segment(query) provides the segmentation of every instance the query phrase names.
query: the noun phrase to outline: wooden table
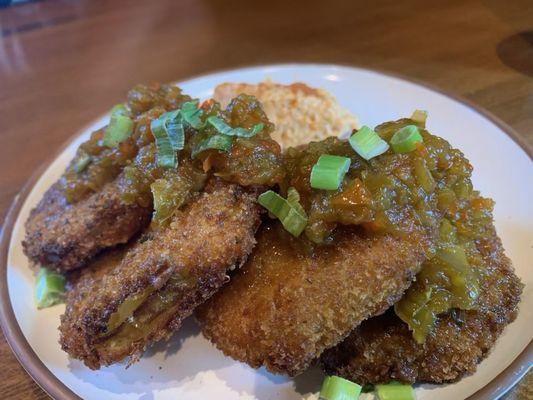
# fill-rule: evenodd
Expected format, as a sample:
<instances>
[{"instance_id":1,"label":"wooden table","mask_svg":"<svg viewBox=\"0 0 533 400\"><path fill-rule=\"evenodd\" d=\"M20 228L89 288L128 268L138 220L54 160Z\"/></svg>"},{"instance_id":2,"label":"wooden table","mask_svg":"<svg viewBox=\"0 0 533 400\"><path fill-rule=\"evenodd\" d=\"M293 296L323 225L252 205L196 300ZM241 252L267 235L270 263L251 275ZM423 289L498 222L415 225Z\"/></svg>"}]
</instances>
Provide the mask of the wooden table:
<instances>
[{"instance_id":1,"label":"wooden table","mask_svg":"<svg viewBox=\"0 0 533 400\"><path fill-rule=\"evenodd\" d=\"M37 1L0 10L0 133L0 217L4 217L11 201L34 170L80 128L121 100L129 88L138 82L171 81L220 69L245 65L294 61L336 63L382 69L428 82L446 91L463 96L491 112L512 126L527 143L533 144L533 4L530 0L372 1L309 0L298 2L272 0L257 2L247 0L81 1L64 1ZM0 343L0 398L41 399L47 397L21 368L3 338ZM507 399L533 399L533 377L531 373Z\"/></svg>"}]
</instances>

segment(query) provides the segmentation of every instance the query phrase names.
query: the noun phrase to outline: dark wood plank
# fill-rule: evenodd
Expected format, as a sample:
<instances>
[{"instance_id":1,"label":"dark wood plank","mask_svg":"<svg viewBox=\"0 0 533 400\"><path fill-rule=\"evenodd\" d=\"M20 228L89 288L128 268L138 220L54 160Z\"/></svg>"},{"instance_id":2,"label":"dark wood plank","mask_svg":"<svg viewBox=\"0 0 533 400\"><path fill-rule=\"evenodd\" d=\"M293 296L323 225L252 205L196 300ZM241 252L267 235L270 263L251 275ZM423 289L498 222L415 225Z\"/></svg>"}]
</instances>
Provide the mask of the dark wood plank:
<instances>
[{"instance_id":1,"label":"dark wood plank","mask_svg":"<svg viewBox=\"0 0 533 400\"><path fill-rule=\"evenodd\" d=\"M12 199L35 169L83 126L121 100L129 88L137 82L171 81L219 69L244 65L293 61L338 63L386 70L430 83L444 90L463 96L493 113L509 124L532 145L533 141L533 35L532 31L533 5L530 0L487 0L483 1L443 0L438 2L381 0L372 2L335 0L280 1L254 2L242 0L124 1L87 0L74 2L65 1L41 1L0 9L0 133L2 140L0 148L0 217L4 217ZM47 397L24 372L2 338L0 345L0 390L3 398L40 399ZM531 374L509 399L530 399L532 382Z\"/></svg>"}]
</instances>

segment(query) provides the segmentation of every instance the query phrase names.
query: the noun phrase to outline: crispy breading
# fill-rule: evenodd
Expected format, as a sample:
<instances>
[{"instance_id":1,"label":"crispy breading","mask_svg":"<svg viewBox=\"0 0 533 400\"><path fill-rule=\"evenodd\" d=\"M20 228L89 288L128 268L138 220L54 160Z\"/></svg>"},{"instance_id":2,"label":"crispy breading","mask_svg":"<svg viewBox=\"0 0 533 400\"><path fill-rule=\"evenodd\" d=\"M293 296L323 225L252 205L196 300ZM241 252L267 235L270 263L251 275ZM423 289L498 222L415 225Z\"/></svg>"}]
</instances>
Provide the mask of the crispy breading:
<instances>
[{"instance_id":1,"label":"crispy breading","mask_svg":"<svg viewBox=\"0 0 533 400\"><path fill-rule=\"evenodd\" d=\"M268 80L257 84L235 83L223 83L215 88L213 98L218 101L224 106L228 104L231 99L243 93L255 96L262 104L265 112L276 127L271 137L285 147L296 146L323 139L329 136L338 136L359 127L357 119L341 106L331 94L324 90L310 87L299 82L288 85L278 84Z\"/></svg>"},{"instance_id":2,"label":"crispy breading","mask_svg":"<svg viewBox=\"0 0 533 400\"><path fill-rule=\"evenodd\" d=\"M131 116L135 124L132 135L116 148L110 148L104 145L102 139L105 129L94 131L90 139L79 147L77 155L70 163L60 180L52 185L38 204L31 212L25 225L26 231L23 247L25 254L34 262L62 272L82 267L85 263L103 249L120 244L125 243L149 222L153 206L147 202L124 202L120 191L121 182L130 180L122 171L130 159L135 165L137 152L141 153L153 139L149 127L150 121L166 110L173 110L190 99L176 86L155 84L150 86L138 85L128 92L127 105L131 112ZM80 150L85 152L87 148L97 152L96 158L104 157L98 161L89 164L75 180L91 182L88 197L81 196L78 187L79 202L64 194L65 183L73 179L72 174Z\"/></svg>"},{"instance_id":3,"label":"crispy breading","mask_svg":"<svg viewBox=\"0 0 533 400\"><path fill-rule=\"evenodd\" d=\"M60 271L68 271L82 266L102 249L126 242L149 222L152 207L143 207L136 203L126 204L121 200L117 179L105 185L101 190L78 202L72 204L68 203L58 182L49 188L37 206L31 212L25 226L26 234L23 244L24 252L32 261Z\"/></svg>"},{"instance_id":4,"label":"crispy breading","mask_svg":"<svg viewBox=\"0 0 533 400\"><path fill-rule=\"evenodd\" d=\"M248 261L226 286L197 310L196 314L205 336L227 355L256 367L265 366L268 370L293 376L302 372L326 349L342 341L356 325L370 316L382 313L401 296L417 272L426 255L428 236L419 230L401 238L389 235L366 237L355 227L339 228L333 245L319 246L311 251L301 239L296 239L280 228L279 221L263 224L257 236L258 243Z\"/></svg>"},{"instance_id":5,"label":"crispy breading","mask_svg":"<svg viewBox=\"0 0 533 400\"><path fill-rule=\"evenodd\" d=\"M439 317L436 326L428 336L424 345L418 345L414 340L406 324L397 317L392 310L382 316L370 319L354 330L352 334L338 346L326 352L322 357L322 363L327 373L341 376L361 384L386 382L390 380L397 380L410 383L419 382L441 383L455 381L468 374L475 372L477 364L487 355L506 325L513 321L517 315L519 299L523 286L514 272L509 259L505 256L502 244L493 226L487 236L476 244L486 264L486 269L481 276L480 295L478 309L467 311L454 310Z\"/></svg>"},{"instance_id":6,"label":"crispy breading","mask_svg":"<svg viewBox=\"0 0 533 400\"><path fill-rule=\"evenodd\" d=\"M205 191L181 210L176 211L168 227L146 232L136 242L116 251L106 253L83 271L68 294L66 312L62 317L60 327L62 348L73 357L83 360L92 370L119 361L130 355L134 362L150 343L164 338L181 325L182 320L190 314L196 306L212 295L227 279L226 272L244 262L255 244L254 235L260 221L255 191L246 191L239 186L220 182L208 185ZM136 296L142 300L133 315L111 332L106 332L110 318L125 301L132 300Z\"/></svg>"}]
</instances>

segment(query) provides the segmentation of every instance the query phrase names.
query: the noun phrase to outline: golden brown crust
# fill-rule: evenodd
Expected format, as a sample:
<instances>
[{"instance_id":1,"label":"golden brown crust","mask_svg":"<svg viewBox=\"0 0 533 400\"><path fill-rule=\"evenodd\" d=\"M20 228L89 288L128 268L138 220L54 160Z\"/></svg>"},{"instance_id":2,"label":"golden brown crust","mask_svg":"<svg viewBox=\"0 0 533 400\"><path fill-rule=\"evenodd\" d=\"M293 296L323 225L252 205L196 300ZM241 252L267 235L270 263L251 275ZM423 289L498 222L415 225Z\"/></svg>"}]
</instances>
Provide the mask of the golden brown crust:
<instances>
[{"instance_id":1,"label":"golden brown crust","mask_svg":"<svg viewBox=\"0 0 533 400\"><path fill-rule=\"evenodd\" d=\"M149 222L152 207L141 207L136 203L129 205L125 204L120 198L117 180L105 185L101 190L78 202L73 204L68 203L58 183L49 188L37 206L31 212L25 225L26 235L23 244L24 252L32 261L60 271L66 271L78 268L82 266L102 249L126 242Z\"/></svg>"},{"instance_id":2,"label":"golden brown crust","mask_svg":"<svg viewBox=\"0 0 533 400\"><path fill-rule=\"evenodd\" d=\"M251 257L232 281L197 310L196 316L201 324L204 335L227 355L256 367L263 365L272 372L296 375L303 371L327 348L334 346L346 337L354 326L370 316L382 313L401 296L410 283L425 258L426 237L416 232L408 237L396 238L388 235L379 237L364 237L354 229L343 228L335 240L335 246L319 246L312 254L297 240L277 228L275 222L263 225L257 237L258 243Z\"/></svg>"},{"instance_id":3,"label":"golden brown crust","mask_svg":"<svg viewBox=\"0 0 533 400\"><path fill-rule=\"evenodd\" d=\"M390 380L398 380L410 383L419 382L441 383L455 381L468 374L475 372L477 364L487 355L506 325L513 321L517 314L522 285L514 272L509 259L505 256L501 242L493 226L487 237L476 244L487 265L481 281L481 295L478 309L470 311L454 311L441 316L431 334L427 337L425 345L418 345L413 339L408 327L391 310L382 316L370 319L357 328L353 332L345 341L335 348L328 351L322 356L322 362L327 373L338 375L362 384L386 382Z\"/></svg>"},{"instance_id":4,"label":"golden brown crust","mask_svg":"<svg viewBox=\"0 0 533 400\"><path fill-rule=\"evenodd\" d=\"M118 361L127 356L137 357L149 343L165 337L187 317L197 305L202 302L225 282L227 270L243 262L251 251L255 243L254 234L259 222L259 208L256 202L256 196L245 191L238 186L222 183L209 186L205 192L173 216L170 226L152 235L148 233L127 248L105 254L91 266L84 270L67 297L67 307L60 326L62 348L72 356L82 360L92 369ZM183 284L179 289L179 301L172 305L172 311L154 325L154 330L143 340L126 344L113 350L107 349L101 338L110 316L125 299L148 288L163 289L171 277L181 277L184 273ZM144 304L137 310L142 313Z\"/></svg>"}]
</instances>

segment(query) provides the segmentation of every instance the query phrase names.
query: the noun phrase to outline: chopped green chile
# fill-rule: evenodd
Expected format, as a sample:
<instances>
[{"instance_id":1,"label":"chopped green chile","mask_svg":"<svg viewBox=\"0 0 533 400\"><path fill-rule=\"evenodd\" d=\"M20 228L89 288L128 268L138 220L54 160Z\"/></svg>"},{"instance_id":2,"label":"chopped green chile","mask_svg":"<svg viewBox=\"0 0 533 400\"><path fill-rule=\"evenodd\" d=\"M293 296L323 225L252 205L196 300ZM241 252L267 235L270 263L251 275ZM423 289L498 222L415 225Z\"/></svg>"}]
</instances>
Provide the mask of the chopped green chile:
<instances>
[{"instance_id":1,"label":"chopped green chile","mask_svg":"<svg viewBox=\"0 0 533 400\"><path fill-rule=\"evenodd\" d=\"M434 325L438 315L451 309L455 308L467 310L475 308L479 290L477 277L468 262L464 249L458 245L445 247L439 250L433 258L425 262L415 282L408 290L402 299L394 306L396 314L407 324L413 332L413 336L417 343L424 343L426 335L430 332Z\"/></svg>"},{"instance_id":2,"label":"chopped green chile","mask_svg":"<svg viewBox=\"0 0 533 400\"><path fill-rule=\"evenodd\" d=\"M264 123L259 123L255 125L249 130L239 127L233 128L220 118L215 116L211 116L207 118L207 122L215 128L219 133L224 135L241 137L245 138L249 138L254 136L258 133L262 131L264 127Z\"/></svg>"},{"instance_id":3,"label":"chopped green chile","mask_svg":"<svg viewBox=\"0 0 533 400\"><path fill-rule=\"evenodd\" d=\"M60 185L66 199L70 203L75 203L100 190L104 185L120 176L122 171L132 165L138 153L155 141L150 129L150 123L168 109L179 109L184 102L189 101L190 97L183 94L179 88L171 85L162 85L158 87L148 87L139 85L129 92L127 105L121 104L113 108L111 112L113 116L131 117L133 124L132 133L124 140L117 144L110 147L103 142L107 128L102 128L92 133L90 139L80 145L76 159L63 175L60 180ZM90 155L91 161L85 168L78 173L74 167L81 151ZM141 197L144 204L148 204L144 198L144 188L143 195L132 194L133 200ZM151 182L146 185L131 185L137 187L146 187L149 195L150 191L149 186ZM156 173L152 179L158 177Z\"/></svg>"},{"instance_id":4,"label":"chopped green chile","mask_svg":"<svg viewBox=\"0 0 533 400\"><path fill-rule=\"evenodd\" d=\"M101 336L106 336L112 333L122 325L126 320L132 316L135 311L139 308L148 297L152 293L156 290L151 285L150 287L128 297L120 304L115 312L111 314L106 325L106 332Z\"/></svg>"},{"instance_id":5,"label":"chopped green chile","mask_svg":"<svg viewBox=\"0 0 533 400\"><path fill-rule=\"evenodd\" d=\"M351 162L350 158L326 154L322 154L319 158L316 164L312 168L310 178L310 186L315 189L332 190L337 190L349 168Z\"/></svg>"},{"instance_id":6,"label":"chopped green chile","mask_svg":"<svg viewBox=\"0 0 533 400\"><path fill-rule=\"evenodd\" d=\"M43 267L41 267L36 279L34 295L37 308L40 309L50 307L59 303L63 302L66 290L65 291L66 280L64 276L60 274Z\"/></svg>"},{"instance_id":7,"label":"chopped green chile","mask_svg":"<svg viewBox=\"0 0 533 400\"><path fill-rule=\"evenodd\" d=\"M420 186L427 194L431 193L435 190L436 184L434 179L424 160L425 159L417 158L414 162L414 168L413 172L417 182Z\"/></svg>"},{"instance_id":8,"label":"chopped green chile","mask_svg":"<svg viewBox=\"0 0 533 400\"><path fill-rule=\"evenodd\" d=\"M366 161L354 154L349 142L334 137L309 144L305 147L286 149L285 154L287 176L281 188L293 187L299 192L300 203L305 209L308 220L304 233L307 240L318 245L328 245L335 242L336 231L344 226L356 225L368 235L383 234L398 236L409 235L415 229L423 229L433 233L440 225L440 235L434 236L423 250L427 258L417 279L396 307L396 313L410 326L418 341L424 340L425 335L430 332L439 313L445 313L453 309L463 310L476 307L479 275L484 262L476 245L484 236L491 222L491 201L480 197L472 188L471 178L472 166L460 151L451 147L449 143L419 127L419 131L424 143L411 152L398 154L391 151ZM310 180L310 172L322 153L351 158L351 165L337 191L313 190ZM378 125L375 130L383 140L389 141L398 130L414 123L410 118Z\"/></svg>"},{"instance_id":9,"label":"chopped green chile","mask_svg":"<svg viewBox=\"0 0 533 400\"><path fill-rule=\"evenodd\" d=\"M366 160L368 160L384 153L389 149L389 145L373 130L367 126L363 126L353 134L349 139L350 144L356 153Z\"/></svg>"},{"instance_id":10,"label":"chopped green chile","mask_svg":"<svg viewBox=\"0 0 533 400\"><path fill-rule=\"evenodd\" d=\"M422 143L423 139L421 135L417 126L413 125L407 125L398 130L393 136L390 141L391 147L395 153L407 153L412 151L416 149L417 143Z\"/></svg>"},{"instance_id":11,"label":"chopped green chile","mask_svg":"<svg viewBox=\"0 0 533 400\"><path fill-rule=\"evenodd\" d=\"M319 400L357 400L361 392L362 388L361 386L355 383L340 377L336 376L327 376L324 381L319 395Z\"/></svg>"},{"instance_id":12,"label":"chopped green chile","mask_svg":"<svg viewBox=\"0 0 533 400\"><path fill-rule=\"evenodd\" d=\"M158 225L164 224L176 211L186 203L192 194L202 189L207 178L206 174L201 170L197 168L188 160L184 160L177 169L165 170L162 177L154 181L150 186L151 193L153 198L153 204L154 210L152 223Z\"/></svg>"},{"instance_id":13,"label":"chopped green chile","mask_svg":"<svg viewBox=\"0 0 533 400\"><path fill-rule=\"evenodd\" d=\"M291 196L291 203L273 191L270 190L260 195L258 199L258 203L265 208L272 214L279 219L285 229L294 236L297 237L303 232L307 223L307 216L300 213L303 209L299 204L295 206L294 204L296 197L293 192Z\"/></svg>"}]
</instances>

